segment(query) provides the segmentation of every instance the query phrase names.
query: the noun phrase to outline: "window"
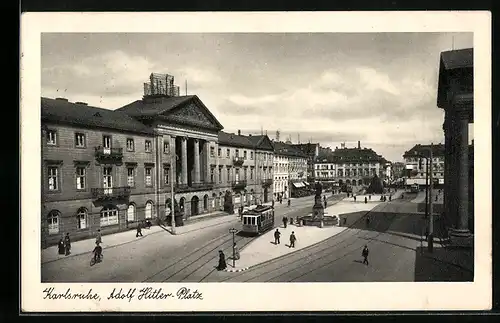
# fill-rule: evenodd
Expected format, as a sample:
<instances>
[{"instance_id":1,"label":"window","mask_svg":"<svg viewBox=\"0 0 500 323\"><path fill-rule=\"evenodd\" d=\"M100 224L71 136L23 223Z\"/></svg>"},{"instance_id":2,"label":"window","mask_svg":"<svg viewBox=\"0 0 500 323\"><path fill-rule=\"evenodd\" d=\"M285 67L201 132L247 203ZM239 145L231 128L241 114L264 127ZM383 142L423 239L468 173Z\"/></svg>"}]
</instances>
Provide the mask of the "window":
<instances>
[{"instance_id":1,"label":"window","mask_svg":"<svg viewBox=\"0 0 500 323\"><path fill-rule=\"evenodd\" d=\"M78 227L78 229L83 229L87 228L86 222L87 216L87 210L84 208L80 208L77 213Z\"/></svg>"},{"instance_id":2,"label":"window","mask_svg":"<svg viewBox=\"0 0 500 323\"><path fill-rule=\"evenodd\" d=\"M230 149L226 149L226 158L229 158L230 156Z\"/></svg>"},{"instance_id":3,"label":"window","mask_svg":"<svg viewBox=\"0 0 500 323\"><path fill-rule=\"evenodd\" d=\"M145 140L145 151L147 152L151 152L151 141L149 140Z\"/></svg>"},{"instance_id":4,"label":"window","mask_svg":"<svg viewBox=\"0 0 500 323\"><path fill-rule=\"evenodd\" d=\"M210 170L210 180L213 184L215 181L215 167L211 167Z\"/></svg>"},{"instance_id":5,"label":"window","mask_svg":"<svg viewBox=\"0 0 500 323\"><path fill-rule=\"evenodd\" d=\"M169 184L170 180L169 182L170 172L170 167L164 167L163 172L164 184Z\"/></svg>"},{"instance_id":6,"label":"window","mask_svg":"<svg viewBox=\"0 0 500 323\"><path fill-rule=\"evenodd\" d=\"M146 203L145 212L145 218L148 219L152 218L153 203L149 201Z\"/></svg>"},{"instance_id":7,"label":"window","mask_svg":"<svg viewBox=\"0 0 500 323\"><path fill-rule=\"evenodd\" d=\"M86 171L85 167L77 167L76 170L76 186L77 190L84 190L86 187Z\"/></svg>"},{"instance_id":8,"label":"window","mask_svg":"<svg viewBox=\"0 0 500 323\"><path fill-rule=\"evenodd\" d=\"M117 209L113 207L108 207L110 208L105 208L101 210L100 217L100 225L101 227L118 224L118 211Z\"/></svg>"},{"instance_id":9,"label":"window","mask_svg":"<svg viewBox=\"0 0 500 323\"><path fill-rule=\"evenodd\" d=\"M150 167L146 167L145 170L145 185L148 186L152 186L152 168Z\"/></svg>"},{"instance_id":10,"label":"window","mask_svg":"<svg viewBox=\"0 0 500 323\"><path fill-rule=\"evenodd\" d=\"M163 151L165 154L169 154L170 152L170 144L168 142L164 142L163 145Z\"/></svg>"},{"instance_id":11,"label":"window","mask_svg":"<svg viewBox=\"0 0 500 323\"><path fill-rule=\"evenodd\" d=\"M59 232L59 224L60 212L56 210L54 210L50 212L47 217L48 229L49 234L58 234Z\"/></svg>"},{"instance_id":12,"label":"window","mask_svg":"<svg viewBox=\"0 0 500 323\"><path fill-rule=\"evenodd\" d=\"M244 151L244 158L246 161L247 157L247 151Z\"/></svg>"},{"instance_id":13,"label":"window","mask_svg":"<svg viewBox=\"0 0 500 323\"><path fill-rule=\"evenodd\" d=\"M134 204L130 204L128 207L127 212L127 221L131 222L135 221L135 206Z\"/></svg>"},{"instance_id":14,"label":"window","mask_svg":"<svg viewBox=\"0 0 500 323\"><path fill-rule=\"evenodd\" d=\"M236 149L235 151L235 155L238 159L239 155L239 149Z\"/></svg>"},{"instance_id":15,"label":"window","mask_svg":"<svg viewBox=\"0 0 500 323\"><path fill-rule=\"evenodd\" d=\"M54 166L49 166L48 169L48 187L49 191L56 191L59 189L58 176L58 167Z\"/></svg>"},{"instance_id":16,"label":"window","mask_svg":"<svg viewBox=\"0 0 500 323\"><path fill-rule=\"evenodd\" d=\"M127 152L128 151L134 151L134 139L130 138L127 138L126 145Z\"/></svg>"},{"instance_id":17,"label":"window","mask_svg":"<svg viewBox=\"0 0 500 323\"><path fill-rule=\"evenodd\" d=\"M50 145L56 145L57 143L57 132L54 130L48 130L47 133L47 144Z\"/></svg>"},{"instance_id":18,"label":"window","mask_svg":"<svg viewBox=\"0 0 500 323\"><path fill-rule=\"evenodd\" d=\"M247 178L248 167L245 167L244 170L244 179L246 182Z\"/></svg>"},{"instance_id":19,"label":"window","mask_svg":"<svg viewBox=\"0 0 500 323\"><path fill-rule=\"evenodd\" d=\"M250 159L253 160L253 152L250 152Z\"/></svg>"},{"instance_id":20,"label":"window","mask_svg":"<svg viewBox=\"0 0 500 323\"><path fill-rule=\"evenodd\" d=\"M135 171L133 167L128 167L127 170L127 185L130 187L134 187L135 185Z\"/></svg>"},{"instance_id":21,"label":"window","mask_svg":"<svg viewBox=\"0 0 500 323\"><path fill-rule=\"evenodd\" d=\"M251 167L250 170L250 178L252 181L254 172L254 167Z\"/></svg>"},{"instance_id":22,"label":"window","mask_svg":"<svg viewBox=\"0 0 500 323\"><path fill-rule=\"evenodd\" d=\"M103 138L103 148L107 148L107 149L111 148L111 137L106 135L104 135Z\"/></svg>"},{"instance_id":23,"label":"window","mask_svg":"<svg viewBox=\"0 0 500 323\"><path fill-rule=\"evenodd\" d=\"M230 167L227 167L227 181L229 182L231 178L230 173L231 175L231 171Z\"/></svg>"},{"instance_id":24,"label":"window","mask_svg":"<svg viewBox=\"0 0 500 323\"><path fill-rule=\"evenodd\" d=\"M79 133L75 133L75 146L78 148L85 148L85 134Z\"/></svg>"},{"instance_id":25,"label":"window","mask_svg":"<svg viewBox=\"0 0 500 323\"><path fill-rule=\"evenodd\" d=\"M210 157L215 157L215 147L210 147Z\"/></svg>"},{"instance_id":26,"label":"window","mask_svg":"<svg viewBox=\"0 0 500 323\"><path fill-rule=\"evenodd\" d=\"M220 151L222 151L221 148L218 148L218 157L221 157L222 152Z\"/></svg>"},{"instance_id":27,"label":"window","mask_svg":"<svg viewBox=\"0 0 500 323\"><path fill-rule=\"evenodd\" d=\"M104 191L105 194L111 194L112 192L113 183L112 178L112 168L110 167L107 167L103 168L103 186L105 190Z\"/></svg>"},{"instance_id":28,"label":"window","mask_svg":"<svg viewBox=\"0 0 500 323\"><path fill-rule=\"evenodd\" d=\"M239 173L240 169L238 168L236 168L235 171L235 181L238 182L240 178L239 177L240 174Z\"/></svg>"}]
</instances>

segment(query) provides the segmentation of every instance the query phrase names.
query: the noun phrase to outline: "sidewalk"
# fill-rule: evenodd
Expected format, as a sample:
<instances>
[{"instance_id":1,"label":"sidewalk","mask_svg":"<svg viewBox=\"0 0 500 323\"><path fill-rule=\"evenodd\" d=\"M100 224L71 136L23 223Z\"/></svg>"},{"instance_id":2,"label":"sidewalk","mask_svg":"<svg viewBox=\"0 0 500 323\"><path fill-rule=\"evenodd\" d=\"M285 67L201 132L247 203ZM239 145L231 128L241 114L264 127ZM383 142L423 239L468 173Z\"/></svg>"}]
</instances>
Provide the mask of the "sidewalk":
<instances>
[{"instance_id":1,"label":"sidewalk","mask_svg":"<svg viewBox=\"0 0 500 323\"><path fill-rule=\"evenodd\" d=\"M142 231L143 237L136 238L136 231L132 230L106 235L102 237L102 245L103 250L110 248L145 239L151 235L161 233L171 235L170 230L171 227L167 227L155 225L148 229L143 229ZM55 261L60 259L84 254L92 252L95 246L95 238L77 241L71 244L71 252L70 256L58 255L58 245L41 250L41 262L42 264ZM231 222L239 222L239 218L229 215L227 216L219 216L212 219L208 219L187 224L181 227L176 227L176 235L181 235L207 228Z\"/></svg>"},{"instance_id":2,"label":"sidewalk","mask_svg":"<svg viewBox=\"0 0 500 323\"><path fill-rule=\"evenodd\" d=\"M320 242L338 234L349 228L337 226L320 228L312 226L302 226L290 225L285 228L279 228L281 235L281 244L277 245L274 244L274 229L257 238L247 246L240 252L240 260L235 261L235 268L232 267L232 259L228 259L228 267L226 271L231 272L237 272L245 270L251 267L285 255L302 249ZM338 216L363 211L368 211L374 208L379 203L370 203L370 204L339 201L339 202L325 209L325 215L331 216L336 215ZM295 244L295 248L288 248L289 236L293 230L297 239Z\"/></svg>"}]
</instances>

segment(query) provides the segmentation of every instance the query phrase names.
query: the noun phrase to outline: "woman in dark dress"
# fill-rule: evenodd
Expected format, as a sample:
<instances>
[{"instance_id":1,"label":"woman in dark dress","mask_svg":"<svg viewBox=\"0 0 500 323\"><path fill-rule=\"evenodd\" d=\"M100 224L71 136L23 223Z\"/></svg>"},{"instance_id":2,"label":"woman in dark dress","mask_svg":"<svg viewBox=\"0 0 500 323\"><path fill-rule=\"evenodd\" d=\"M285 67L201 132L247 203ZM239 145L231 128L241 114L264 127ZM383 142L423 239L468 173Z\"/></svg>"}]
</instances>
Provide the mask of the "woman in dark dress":
<instances>
[{"instance_id":1,"label":"woman in dark dress","mask_svg":"<svg viewBox=\"0 0 500 323\"><path fill-rule=\"evenodd\" d=\"M62 237L59 241L58 246L58 254L63 255L65 254L65 247L64 242Z\"/></svg>"},{"instance_id":2,"label":"woman in dark dress","mask_svg":"<svg viewBox=\"0 0 500 323\"><path fill-rule=\"evenodd\" d=\"M219 250L219 263L217 269L219 270L223 270L227 268L225 255L222 250Z\"/></svg>"},{"instance_id":3,"label":"woman in dark dress","mask_svg":"<svg viewBox=\"0 0 500 323\"><path fill-rule=\"evenodd\" d=\"M70 253L71 248L71 244L70 240L69 233L66 233L66 235L64 241L65 251L65 255L69 255Z\"/></svg>"}]
</instances>

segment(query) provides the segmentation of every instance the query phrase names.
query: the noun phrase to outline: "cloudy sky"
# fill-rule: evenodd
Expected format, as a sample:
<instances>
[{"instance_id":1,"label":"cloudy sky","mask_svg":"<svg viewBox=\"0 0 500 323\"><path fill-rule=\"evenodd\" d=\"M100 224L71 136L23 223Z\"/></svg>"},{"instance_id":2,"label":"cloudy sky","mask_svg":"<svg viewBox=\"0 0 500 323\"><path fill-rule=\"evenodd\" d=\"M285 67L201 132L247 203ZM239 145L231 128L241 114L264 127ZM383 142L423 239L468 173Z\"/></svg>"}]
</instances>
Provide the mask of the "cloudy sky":
<instances>
[{"instance_id":1,"label":"cloudy sky","mask_svg":"<svg viewBox=\"0 0 500 323\"><path fill-rule=\"evenodd\" d=\"M297 34L74 34L42 34L42 97L65 97L72 101L82 101L92 105L114 110L143 96L143 84L151 72L172 74L183 95L187 91L188 95L196 94L219 120L228 132L260 133L263 128L273 140L278 129L281 141L291 136L292 142L318 142L333 149L344 141L347 146L356 146L359 139L362 147L371 147L389 160L400 161L403 153L417 143L443 142L442 122L444 114L436 105L437 80L440 51L473 47L472 33L389 33L363 34L331 33Z\"/></svg>"}]
</instances>

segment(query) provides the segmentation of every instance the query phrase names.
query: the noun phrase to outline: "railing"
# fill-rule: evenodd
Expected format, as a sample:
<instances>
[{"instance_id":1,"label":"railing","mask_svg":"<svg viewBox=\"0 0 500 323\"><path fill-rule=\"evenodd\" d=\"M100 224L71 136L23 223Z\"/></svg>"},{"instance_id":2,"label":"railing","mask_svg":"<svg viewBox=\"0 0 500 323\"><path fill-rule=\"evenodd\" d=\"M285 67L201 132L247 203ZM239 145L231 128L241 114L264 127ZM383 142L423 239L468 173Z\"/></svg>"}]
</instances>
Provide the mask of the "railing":
<instances>
[{"instance_id":1,"label":"railing","mask_svg":"<svg viewBox=\"0 0 500 323\"><path fill-rule=\"evenodd\" d=\"M183 192L188 192L204 190L211 190L214 188L215 184L214 182L208 181L207 182L203 182L187 184L176 184L175 187L175 191L180 193Z\"/></svg>"},{"instance_id":2,"label":"railing","mask_svg":"<svg viewBox=\"0 0 500 323\"><path fill-rule=\"evenodd\" d=\"M265 179L263 180L262 181L262 186L267 187L272 185L273 181L273 179Z\"/></svg>"},{"instance_id":3,"label":"railing","mask_svg":"<svg viewBox=\"0 0 500 323\"><path fill-rule=\"evenodd\" d=\"M241 157L234 157L233 161L233 165L236 166L242 166L244 162L244 159Z\"/></svg>"},{"instance_id":4,"label":"railing","mask_svg":"<svg viewBox=\"0 0 500 323\"><path fill-rule=\"evenodd\" d=\"M233 181L232 183L232 187L235 189L242 189L246 187L247 185L247 181L245 180L239 180L237 181Z\"/></svg>"},{"instance_id":5,"label":"railing","mask_svg":"<svg viewBox=\"0 0 500 323\"><path fill-rule=\"evenodd\" d=\"M121 199L128 198L130 195L131 188L128 186L124 187L102 188L92 188L91 192L92 194L92 198L95 200L100 200Z\"/></svg>"},{"instance_id":6,"label":"railing","mask_svg":"<svg viewBox=\"0 0 500 323\"><path fill-rule=\"evenodd\" d=\"M100 146L96 147L95 148L95 154L96 158L101 159L121 159L123 156L123 149L121 148L107 148Z\"/></svg>"}]
</instances>

